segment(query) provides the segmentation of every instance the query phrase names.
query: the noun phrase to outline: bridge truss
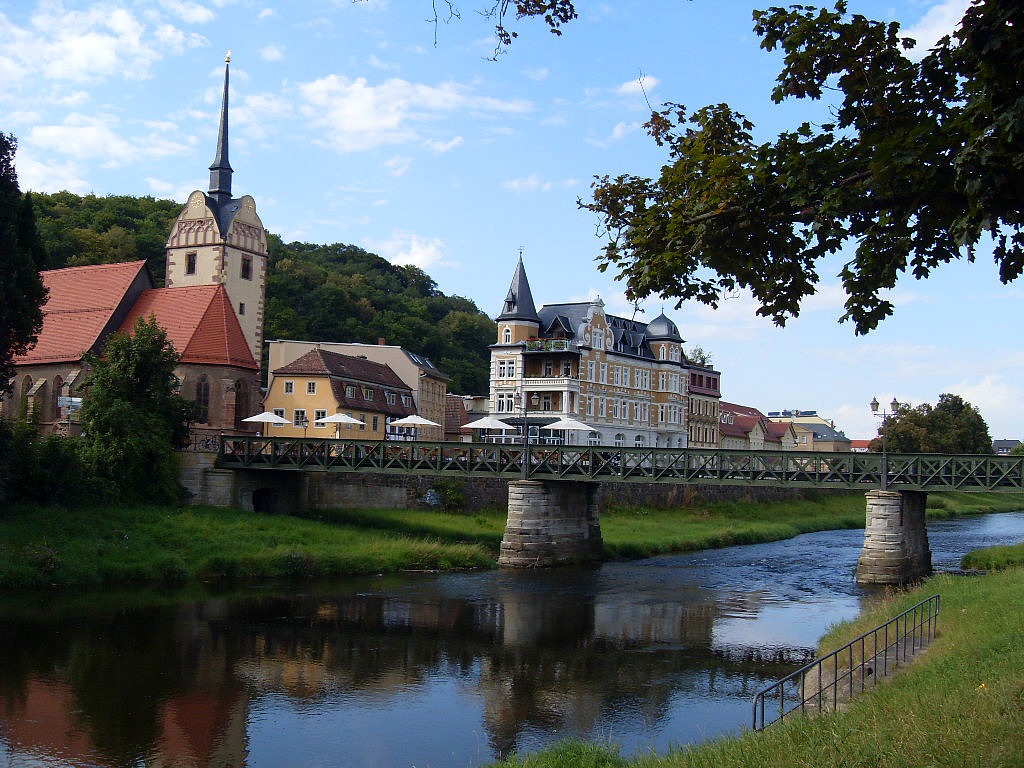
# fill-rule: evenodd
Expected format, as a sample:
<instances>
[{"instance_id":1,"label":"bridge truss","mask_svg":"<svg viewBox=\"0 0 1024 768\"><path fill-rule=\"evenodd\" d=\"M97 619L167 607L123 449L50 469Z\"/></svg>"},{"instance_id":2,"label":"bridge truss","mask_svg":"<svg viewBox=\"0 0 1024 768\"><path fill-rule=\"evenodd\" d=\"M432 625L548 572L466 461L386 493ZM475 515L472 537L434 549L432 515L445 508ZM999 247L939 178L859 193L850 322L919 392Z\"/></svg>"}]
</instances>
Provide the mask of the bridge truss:
<instances>
[{"instance_id":1,"label":"bridge truss","mask_svg":"<svg viewBox=\"0 0 1024 768\"><path fill-rule=\"evenodd\" d=\"M789 487L873 490L880 486L884 470L889 490L997 492L1024 493L1024 457L1003 457L980 455L830 453L679 448L636 448L596 446L523 445L451 442L404 442L223 436L219 440L217 465L225 469L242 469L365 472L521 478L525 461L528 479Z\"/></svg>"}]
</instances>

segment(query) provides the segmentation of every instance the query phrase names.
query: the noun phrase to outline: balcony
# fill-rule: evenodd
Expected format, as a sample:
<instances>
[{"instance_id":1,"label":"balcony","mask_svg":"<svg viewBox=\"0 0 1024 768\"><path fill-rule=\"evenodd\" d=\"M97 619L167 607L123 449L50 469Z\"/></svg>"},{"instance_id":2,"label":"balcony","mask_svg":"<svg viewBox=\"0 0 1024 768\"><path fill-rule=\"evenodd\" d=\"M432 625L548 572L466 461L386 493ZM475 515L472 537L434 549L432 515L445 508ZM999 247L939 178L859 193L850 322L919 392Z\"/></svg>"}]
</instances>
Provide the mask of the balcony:
<instances>
[{"instance_id":1,"label":"balcony","mask_svg":"<svg viewBox=\"0 0 1024 768\"><path fill-rule=\"evenodd\" d=\"M530 352L566 352L573 351L573 345L569 340L561 339L531 339L526 341L526 349Z\"/></svg>"}]
</instances>

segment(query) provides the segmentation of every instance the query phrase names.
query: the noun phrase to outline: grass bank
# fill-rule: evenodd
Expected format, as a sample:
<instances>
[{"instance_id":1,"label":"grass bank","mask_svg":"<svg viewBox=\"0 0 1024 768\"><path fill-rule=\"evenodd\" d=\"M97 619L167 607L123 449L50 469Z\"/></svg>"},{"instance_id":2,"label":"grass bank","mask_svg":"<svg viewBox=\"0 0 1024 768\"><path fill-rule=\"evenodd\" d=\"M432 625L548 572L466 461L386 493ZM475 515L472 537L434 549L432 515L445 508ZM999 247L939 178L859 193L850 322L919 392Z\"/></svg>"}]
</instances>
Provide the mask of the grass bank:
<instances>
[{"instance_id":1,"label":"grass bank","mask_svg":"<svg viewBox=\"0 0 1024 768\"><path fill-rule=\"evenodd\" d=\"M123 583L289 577L312 578L418 569L493 568L505 525L505 511L460 514L426 510L331 510L303 518L205 507L167 508L163 507L64 509L22 507L0 512L0 589L27 588L51 585L85 587ZM614 507L602 515L601 523L607 557L623 559L788 538L804 532L864 526L863 494L820 494L779 502L710 502L673 510ZM928 515L945 516L1022 508L1024 502L998 494L933 494Z\"/></svg>"},{"instance_id":2,"label":"grass bank","mask_svg":"<svg viewBox=\"0 0 1024 768\"><path fill-rule=\"evenodd\" d=\"M1024 600L1024 569L1013 568L983 577L937 576L916 589L879 603L853 622L834 628L823 641L822 648L833 649L929 595L939 592L942 600L938 637L908 670L853 700L847 711L779 723L766 730L680 750L662 756L646 755L631 759L620 756L614 749L586 743L564 743L534 755L511 758L496 765L506 768L737 768L846 767L896 768L924 766L954 766L965 768L1009 768L1024 765L1024 646L1020 641Z\"/></svg>"}]
</instances>

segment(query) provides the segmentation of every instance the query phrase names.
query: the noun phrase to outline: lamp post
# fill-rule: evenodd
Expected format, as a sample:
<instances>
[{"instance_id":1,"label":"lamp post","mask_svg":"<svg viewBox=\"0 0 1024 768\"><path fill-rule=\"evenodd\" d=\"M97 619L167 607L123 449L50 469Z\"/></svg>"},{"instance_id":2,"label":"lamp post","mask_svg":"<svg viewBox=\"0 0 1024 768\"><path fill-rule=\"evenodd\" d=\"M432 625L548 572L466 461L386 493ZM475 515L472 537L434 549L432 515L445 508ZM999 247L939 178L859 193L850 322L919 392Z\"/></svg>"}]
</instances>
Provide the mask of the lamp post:
<instances>
[{"instance_id":1,"label":"lamp post","mask_svg":"<svg viewBox=\"0 0 1024 768\"><path fill-rule=\"evenodd\" d=\"M869 405L874 416L883 420L879 429L882 439L882 452L881 485L880 490L885 491L888 489L888 481L887 476L888 472L887 461L887 439L886 422L889 417L897 415L900 404L894 397L889 406L890 410L888 411L883 410L879 413L879 403L874 396Z\"/></svg>"},{"instance_id":2,"label":"lamp post","mask_svg":"<svg viewBox=\"0 0 1024 768\"><path fill-rule=\"evenodd\" d=\"M522 446L523 450L521 480L527 480L529 476L530 453L529 432L527 416L528 411L526 398L522 391L517 391L513 397L515 405L519 406L522 417ZM540 401L539 395L534 393L530 399L530 401L536 409Z\"/></svg>"}]
</instances>

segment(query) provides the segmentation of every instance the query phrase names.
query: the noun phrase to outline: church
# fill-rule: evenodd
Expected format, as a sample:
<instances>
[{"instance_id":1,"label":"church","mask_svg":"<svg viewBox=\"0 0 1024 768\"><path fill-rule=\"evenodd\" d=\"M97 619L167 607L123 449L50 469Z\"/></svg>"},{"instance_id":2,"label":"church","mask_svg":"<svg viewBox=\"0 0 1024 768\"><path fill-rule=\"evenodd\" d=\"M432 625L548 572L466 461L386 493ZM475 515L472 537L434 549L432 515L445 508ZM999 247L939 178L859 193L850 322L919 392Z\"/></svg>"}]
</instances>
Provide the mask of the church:
<instances>
[{"instance_id":1,"label":"church","mask_svg":"<svg viewBox=\"0 0 1024 768\"><path fill-rule=\"evenodd\" d=\"M16 373L11 392L0 405L5 417L33 416L45 430L64 433L76 431L74 410L88 376L84 354L101 352L111 333L129 333L138 319L154 316L181 357L176 372L182 396L198 403L198 421L193 426L195 432L249 429L241 420L258 410L261 398L260 373L268 255L266 233L250 195L232 196L232 170L228 156L228 108L230 56L226 61L216 153L210 169L209 191L194 190L173 225L166 244L166 285L158 289L144 261L72 267L40 273L50 294L43 308L44 324L36 345L16 361Z\"/></svg>"}]
</instances>

